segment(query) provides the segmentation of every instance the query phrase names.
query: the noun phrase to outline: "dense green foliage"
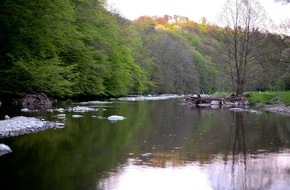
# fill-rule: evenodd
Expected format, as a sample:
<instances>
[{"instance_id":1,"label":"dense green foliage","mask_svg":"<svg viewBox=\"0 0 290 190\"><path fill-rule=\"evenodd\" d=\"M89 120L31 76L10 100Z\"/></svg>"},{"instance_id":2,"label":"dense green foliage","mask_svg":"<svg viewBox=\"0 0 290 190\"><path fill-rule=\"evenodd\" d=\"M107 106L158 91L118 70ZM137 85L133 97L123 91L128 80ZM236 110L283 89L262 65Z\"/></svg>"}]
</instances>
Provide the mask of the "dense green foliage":
<instances>
[{"instance_id":1,"label":"dense green foliage","mask_svg":"<svg viewBox=\"0 0 290 190\"><path fill-rule=\"evenodd\" d=\"M290 92L288 91L275 92L271 91L273 92L252 92L248 93L249 95L249 99L250 103L257 104L283 104L289 106L290 104Z\"/></svg>"},{"instance_id":2,"label":"dense green foliage","mask_svg":"<svg viewBox=\"0 0 290 190\"><path fill-rule=\"evenodd\" d=\"M231 91L231 80L226 77L225 70L220 70L220 57L218 49L215 45L222 35L221 28L208 25L205 18L199 23L191 21L187 18L179 16L149 17L145 16L133 21L126 20L115 13L106 11L106 0L43 0L39 1L9 0L2 0L0 4L0 99L22 96L28 93L43 92L51 96L59 98L76 97L91 97L118 96L130 94L155 93L184 93L224 91ZM279 90L290 89L289 64L289 40L281 35L267 34L262 34L269 46L256 47L262 54L257 55L256 58L260 65L258 77L249 84L246 90L264 89Z\"/></svg>"},{"instance_id":3,"label":"dense green foliage","mask_svg":"<svg viewBox=\"0 0 290 190\"><path fill-rule=\"evenodd\" d=\"M81 1L69 0L59 0L53 1L47 0L37 1L24 1L20 0L14 1L7 0L1 2L1 10L0 14L1 28L0 70L1 74L0 81L1 85L0 94L2 96L20 95L32 92L44 92L51 96L59 97L82 96L113 96L124 95L135 91L139 93L145 89L146 77L144 77L145 73L136 63L132 55L133 50L128 47L122 39L124 34L121 33L122 29L119 25L115 16L104 8L106 2L90 0Z\"/></svg>"}]
</instances>

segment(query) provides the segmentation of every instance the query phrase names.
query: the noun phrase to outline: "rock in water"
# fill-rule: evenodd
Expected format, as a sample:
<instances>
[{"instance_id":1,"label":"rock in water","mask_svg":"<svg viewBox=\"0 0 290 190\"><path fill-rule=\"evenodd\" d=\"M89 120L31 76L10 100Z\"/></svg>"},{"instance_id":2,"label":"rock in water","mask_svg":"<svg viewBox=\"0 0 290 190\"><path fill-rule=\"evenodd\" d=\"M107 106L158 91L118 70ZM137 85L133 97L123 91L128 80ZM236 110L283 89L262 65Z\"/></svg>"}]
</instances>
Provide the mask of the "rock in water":
<instances>
[{"instance_id":1,"label":"rock in water","mask_svg":"<svg viewBox=\"0 0 290 190\"><path fill-rule=\"evenodd\" d=\"M27 134L34 133L48 129L54 128L56 127L56 123L55 122L45 121L42 120L37 118L30 117L18 116L19 117L14 117L10 119L4 120L0 120L0 138L4 138L17 136Z\"/></svg>"},{"instance_id":2,"label":"rock in water","mask_svg":"<svg viewBox=\"0 0 290 190\"><path fill-rule=\"evenodd\" d=\"M8 146L4 144L0 144L0 156L1 156L8 153L12 152L11 148Z\"/></svg>"},{"instance_id":3,"label":"rock in water","mask_svg":"<svg viewBox=\"0 0 290 190\"><path fill-rule=\"evenodd\" d=\"M229 111L238 112L247 112L248 110L247 109L239 108L230 108Z\"/></svg>"},{"instance_id":4,"label":"rock in water","mask_svg":"<svg viewBox=\"0 0 290 190\"><path fill-rule=\"evenodd\" d=\"M60 114L56 115L57 118L60 119L66 119L66 114Z\"/></svg>"},{"instance_id":5,"label":"rock in water","mask_svg":"<svg viewBox=\"0 0 290 190\"><path fill-rule=\"evenodd\" d=\"M120 121L125 119L125 117L116 115L113 115L107 118L107 119L111 121Z\"/></svg>"},{"instance_id":6,"label":"rock in water","mask_svg":"<svg viewBox=\"0 0 290 190\"><path fill-rule=\"evenodd\" d=\"M82 118L84 116L80 115L72 115L72 118Z\"/></svg>"},{"instance_id":7,"label":"rock in water","mask_svg":"<svg viewBox=\"0 0 290 190\"><path fill-rule=\"evenodd\" d=\"M211 100L210 104L213 105L221 105L221 101L217 100Z\"/></svg>"},{"instance_id":8,"label":"rock in water","mask_svg":"<svg viewBox=\"0 0 290 190\"><path fill-rule=\"evenodd\" d=\"M22 106L23 108L34 109L32 110L38 109L47 108L51 107L52 103L50 99L43 93L38 93L40 94L29 94L25 97L23 98L22 102Z\"/></svg>"}]
</instances>

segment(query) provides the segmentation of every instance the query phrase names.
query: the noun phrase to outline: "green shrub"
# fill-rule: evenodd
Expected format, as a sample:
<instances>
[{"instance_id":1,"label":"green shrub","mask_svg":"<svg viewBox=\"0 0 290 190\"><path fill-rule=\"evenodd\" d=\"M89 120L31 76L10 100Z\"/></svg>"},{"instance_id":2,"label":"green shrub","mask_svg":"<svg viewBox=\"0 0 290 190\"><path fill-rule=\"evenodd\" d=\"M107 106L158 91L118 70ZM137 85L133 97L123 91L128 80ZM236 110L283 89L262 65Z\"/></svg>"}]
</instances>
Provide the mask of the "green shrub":
<instances>
[{"instance_id":1,"label":"green shrub","mask_svg":"<svg viewBox=\"0 0 290 190\"><path fill-rule=\"evenodd\" d=\"M290 105L290 91L282 91L276 92L273 91L269 92L250 92L248 93L249 97L248 99L250 103L257 104L257 103L264 104L279 104Z\"/></svg>"}]
</instances>

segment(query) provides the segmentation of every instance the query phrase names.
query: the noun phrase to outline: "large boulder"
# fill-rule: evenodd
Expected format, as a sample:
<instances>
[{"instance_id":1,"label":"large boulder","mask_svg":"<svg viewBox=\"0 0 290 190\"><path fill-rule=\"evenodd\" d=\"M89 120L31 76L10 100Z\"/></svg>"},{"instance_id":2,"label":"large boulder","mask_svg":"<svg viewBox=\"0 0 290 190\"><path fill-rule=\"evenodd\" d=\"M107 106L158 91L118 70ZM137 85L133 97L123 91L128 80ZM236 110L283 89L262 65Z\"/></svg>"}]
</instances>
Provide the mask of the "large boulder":
<instances>
[{"instance_id":1,"label":"large boulder","mask_svg":"<svg viewBox=\"0 0 290 190\"><path fill-rule=\"evenodd\" d=\"M29 94L24 97L22 101L22 106L23 108L32 109L45 109L51 107L52 103L52 102L44 93L41 93L37 94Z\"/></svg>"}]
</instances>

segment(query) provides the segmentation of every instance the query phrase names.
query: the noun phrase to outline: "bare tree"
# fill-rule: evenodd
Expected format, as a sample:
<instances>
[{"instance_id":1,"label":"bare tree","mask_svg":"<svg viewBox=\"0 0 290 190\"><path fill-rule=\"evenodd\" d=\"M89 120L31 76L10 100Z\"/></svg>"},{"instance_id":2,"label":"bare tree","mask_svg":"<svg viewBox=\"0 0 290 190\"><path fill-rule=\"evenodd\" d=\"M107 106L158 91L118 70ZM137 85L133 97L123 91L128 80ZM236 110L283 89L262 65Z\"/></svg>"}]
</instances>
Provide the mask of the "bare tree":
<instances>
[{"instance_id":1,"label":"bare tree","mask_svg":"<svg viewBox=\"0 0 290 190\"><path fill-rule=\"evenodd\" d=\"M233 90L236 92L236 95L242 95L244 92L248 84L258 76L256 72L260 70L256 56L259 52L257 47L262 46L265 41L263 35L260 35L260 32L264 32L267 25L266 20L266 14L262 6L255 0L228 0L224 7L223 12L220 16L220 24L226 27L220 31L218 42L221 60L221 65L225 73L231 78Z\"/></svg>"}]
</instances>

